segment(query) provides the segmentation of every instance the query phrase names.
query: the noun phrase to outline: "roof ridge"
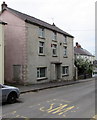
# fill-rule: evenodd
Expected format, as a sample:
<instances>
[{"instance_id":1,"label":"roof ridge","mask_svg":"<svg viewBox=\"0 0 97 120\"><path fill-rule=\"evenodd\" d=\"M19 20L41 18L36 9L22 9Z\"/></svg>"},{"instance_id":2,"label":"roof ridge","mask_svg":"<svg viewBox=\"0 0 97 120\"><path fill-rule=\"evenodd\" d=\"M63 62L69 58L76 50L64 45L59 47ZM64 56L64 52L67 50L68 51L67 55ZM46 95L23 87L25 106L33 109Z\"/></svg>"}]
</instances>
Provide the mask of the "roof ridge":
<instances>
[{"instance_id":1,"label":"roof ridge","mask_svg":"<svg viewBox=\"0 0 97 120\"><path fill-rule=\"evenodd\" d=\"M64 34L73 38L75 38L73 36L62 30L56 26L52 25L54 24L51 25L51 24L37 18L27 14L21 12L8 7L7 6L5 10L8 10L14 14L18 16L18 17L26 22L30 23L31 24L32 23L37 24L44 27L52 30L58 32L62 34Z\"/></svg>"}]
</instances>

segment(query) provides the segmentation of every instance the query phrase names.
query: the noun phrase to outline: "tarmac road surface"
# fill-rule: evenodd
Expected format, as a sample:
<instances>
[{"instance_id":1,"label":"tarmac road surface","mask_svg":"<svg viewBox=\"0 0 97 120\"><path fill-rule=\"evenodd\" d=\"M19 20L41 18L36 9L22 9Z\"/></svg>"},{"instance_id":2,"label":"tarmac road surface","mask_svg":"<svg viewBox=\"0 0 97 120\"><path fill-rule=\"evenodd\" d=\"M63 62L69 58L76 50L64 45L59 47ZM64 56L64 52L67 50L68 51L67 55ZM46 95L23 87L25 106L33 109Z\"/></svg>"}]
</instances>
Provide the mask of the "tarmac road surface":
<instances>
[{"instance_id":1,"label":"tarmac road surface","mask_svg":"<svg viewBox=\"0 0 97 120\"><path fill-rule=\"evenodd\" d=\"M24 120L28 120L28 118L93 118L91 117L95 116L95 105L96 107L95 100L95 94L97 94L96 90L95 89L95 82L94 77L92 81L75 84L66 86L63 86L55 88L45 90L36 92L30 92L22 94L18 102L14 104L4 104L2 107L2 115L3 119L2 120L5 118L10 118L9 120L15 120L11 118L19 118L17 119L24 118Z\"/></svg>"}]
</instances>

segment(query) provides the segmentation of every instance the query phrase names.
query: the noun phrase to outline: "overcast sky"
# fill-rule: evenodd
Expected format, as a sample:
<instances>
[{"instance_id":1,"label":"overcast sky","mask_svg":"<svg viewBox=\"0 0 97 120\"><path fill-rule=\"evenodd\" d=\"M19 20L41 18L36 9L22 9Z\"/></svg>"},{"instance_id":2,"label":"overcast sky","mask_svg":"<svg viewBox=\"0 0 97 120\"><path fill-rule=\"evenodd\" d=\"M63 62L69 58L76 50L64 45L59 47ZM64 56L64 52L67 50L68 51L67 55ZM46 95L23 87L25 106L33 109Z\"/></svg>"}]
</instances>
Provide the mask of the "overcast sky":
<instances>
[{"instance_id":1,"label":"overcast sky","mask_svg":"<svg viewBox=\"0 0 97 120\"><path fill-rule=\"evenodd\" d=\"M42 20L46 22L51 24L54 22L56 26L57 26L63 30L67 32L75 37L74 40L74 46L77 41L83 48L88 50L89 51L93 54L95 54L95 4L96 0L4 0L0 0L0 4L2 4L3 1L5 1L8 6L9 7L14 9L32 16Z\"/></svg>"}]
</instances>

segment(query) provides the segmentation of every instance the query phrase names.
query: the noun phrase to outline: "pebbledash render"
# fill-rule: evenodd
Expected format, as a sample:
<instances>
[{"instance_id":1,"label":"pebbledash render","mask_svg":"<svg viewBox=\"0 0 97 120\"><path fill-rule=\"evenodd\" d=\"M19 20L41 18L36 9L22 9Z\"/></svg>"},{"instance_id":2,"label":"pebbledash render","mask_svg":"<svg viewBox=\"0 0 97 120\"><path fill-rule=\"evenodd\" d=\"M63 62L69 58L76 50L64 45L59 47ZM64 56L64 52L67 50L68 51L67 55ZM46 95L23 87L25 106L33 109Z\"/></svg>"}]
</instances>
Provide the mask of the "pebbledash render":
<instances>
[{"instance_id":1,"label":"pebbledash render","mask_svg":"<svg viewBox=\"0 0 97 120\"><path fill-rule=\"evenodd\" d=\"M74 57L73 36L65 32L59 28L53 23L53 25L49 24L45 22L30 16L20 12L13 9L9 8L5 2L3 2L2 7L2 12L0 16L0 19L8 23L5 27L5 81L10 82L12 82L20 84L33 84L46 82L53 81L64 80L62 81L68 80L72 80L74 76Z\"/></svg>"}]
</instances>

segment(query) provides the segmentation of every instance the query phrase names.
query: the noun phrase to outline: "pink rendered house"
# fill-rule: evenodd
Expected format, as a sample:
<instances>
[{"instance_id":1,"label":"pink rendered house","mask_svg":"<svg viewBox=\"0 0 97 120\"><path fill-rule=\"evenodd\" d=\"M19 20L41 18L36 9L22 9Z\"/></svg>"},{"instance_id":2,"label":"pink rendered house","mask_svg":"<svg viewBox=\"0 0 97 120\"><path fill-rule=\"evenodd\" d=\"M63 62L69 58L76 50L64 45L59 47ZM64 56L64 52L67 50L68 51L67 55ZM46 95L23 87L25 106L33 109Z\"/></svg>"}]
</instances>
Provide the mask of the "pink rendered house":
<instances>
[{"instance_id":1,"label":"pink rendered house","mask_svg":"<svg viewBox=\"0 0 97 120\"><path fill-rule=\"evenodd\" d=\"M4 3L3 2L2 9L2 13L0 17L0 19L5 21L8 22L7 26L5 26L5 59L4 57L5 63L5 83L6 81L8 82L16 82L23 83L25 78L24 79L21 73L23 72L23 69L25 73L25 66L24 69L23 68L22 70L20 65L24 65L26 64L25 57L26 57L25 54L25 48L26 50L25 42L26 40L25 31L26 33L25 28L25 22L13 14L12 13L11 9L8 9L6 4ZM14 80L13 76L15 77L15 81ZM5 9L6 7L6 11ZM14 68L14 72L13 70ZM15 73L16 72L18 73Z\"/></svg>"}]
</instances>

